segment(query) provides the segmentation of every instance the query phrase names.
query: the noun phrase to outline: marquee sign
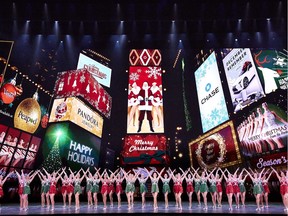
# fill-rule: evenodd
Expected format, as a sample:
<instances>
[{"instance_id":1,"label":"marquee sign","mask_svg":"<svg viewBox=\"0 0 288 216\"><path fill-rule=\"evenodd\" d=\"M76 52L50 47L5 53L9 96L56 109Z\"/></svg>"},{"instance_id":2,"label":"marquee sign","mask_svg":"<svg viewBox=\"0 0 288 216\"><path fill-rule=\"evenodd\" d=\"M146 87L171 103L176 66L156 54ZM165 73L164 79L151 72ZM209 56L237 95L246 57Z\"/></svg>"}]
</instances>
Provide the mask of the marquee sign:
<instances>
[{"instance_id":1,"label":"marquee sign","mask_svg":"<svg viewBox=\"0 0 288 216\"><path fill-rule=\"evenodd\" d=\"M93 111L88 107L80 100L76 98L72 97L66 99L55 99L52 107L49 122L68 121L70 121L101 138L102 134L103 124L103 118L97 113Z\"/></svg>"}]
</instances>

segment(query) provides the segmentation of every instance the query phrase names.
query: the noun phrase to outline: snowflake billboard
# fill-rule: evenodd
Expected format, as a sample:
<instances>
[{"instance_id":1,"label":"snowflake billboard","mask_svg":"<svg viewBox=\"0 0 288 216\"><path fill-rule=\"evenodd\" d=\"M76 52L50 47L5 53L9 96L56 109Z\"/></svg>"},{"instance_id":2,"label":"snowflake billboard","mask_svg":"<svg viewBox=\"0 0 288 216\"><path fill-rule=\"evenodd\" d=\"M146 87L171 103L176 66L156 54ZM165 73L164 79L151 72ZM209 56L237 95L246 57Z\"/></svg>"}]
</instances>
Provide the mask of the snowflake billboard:
<instances>
[{"instance_id":1,"label":"snowflake billboard","mask_svg":"<svg viewBox=\"0 0 288 216\"><path fill-rule=\"evenodd\" d=\"M198 101L199 106L203 132L205 132L211 129L228 120L229 116L227 110L225 99L221 83L221 79L220 79L218 67L216 59L215 53L214 51L196 71L195 74L196 85L197 89Z\"/></svg>"},{"instance_id":2,"label":"snowflake billboard","mask_svg":"<svg viewBox=\"0 0 288 216\"><path fill-rule=\"evenodd\" d=\"M128 102L127 129L127 134L136 133L164 133L163 118L162 79L162 72L161 67L149 66L131 66L129 70Z\"/></svg>"}]
</instances>

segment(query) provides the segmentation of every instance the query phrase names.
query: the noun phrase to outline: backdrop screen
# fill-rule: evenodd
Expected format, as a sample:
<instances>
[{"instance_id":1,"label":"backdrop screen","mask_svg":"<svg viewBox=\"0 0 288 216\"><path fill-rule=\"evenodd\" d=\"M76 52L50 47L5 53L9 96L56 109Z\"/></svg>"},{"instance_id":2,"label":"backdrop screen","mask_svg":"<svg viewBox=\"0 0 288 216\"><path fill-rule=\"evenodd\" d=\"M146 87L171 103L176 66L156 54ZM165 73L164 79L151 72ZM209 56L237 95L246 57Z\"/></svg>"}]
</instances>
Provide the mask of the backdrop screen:
<instances>
[{"instance_id":1,"label":"backdrop screen","mask_svg":"<svg viewBox=\"0 0 288 216\"><path fill-rule=\"evenodd\" d=\"M101 141L99 138L74 124L69 122L59 123L50 125L44 137L43 144L43 154L44 158L43 167L50 171L59 169L60 167L67 166L71 167L72 170L78 170L82 167L84 169L90 167L97 167L99 162L99 158Z\"/></svg>"},{"instance_id":2,"label":"backdrop screen","mask_svg":"<svg viewBox=\"0 0 288 216\"><path fill-rule=\"evenodd\" d=\"M231 49L233 50L226 49L222 52L227 55L223 59L223 63L227 80L232 102L233 104L234 112L236 112L258 100L265 95L264 94L262 86L258 76L257 70L254 63L252 55L250 49L246 48L247 49Z\"/></svg>"},{"instance_id":3,"label":"backdrop screen","mask_svg":"<svg viewBox=\"0 0 288 216\"><path fill-rule=\"evenodd\" d=\"M151 67L143 66L130 66L129 71L128 102L127 129L127 134L136 133L164 133L163 114L162 79L162 71L160 67L156 67L152 66Z\"/></svg>"},{"instance_id":4,"label":"backdrop screen","mask_svg":"<svg viewBox=\"0 0 288 216\"><path fill-rule=\"evenodd\" d=\"M225 98L223 92L222 86L215 54L214 51L202 64L196 71L195 74L196 85L197 89L198 101L199 106L203 132L205 132L211 129L228 120L229 118L226 105Z\"/></svg>"}]
</instances>

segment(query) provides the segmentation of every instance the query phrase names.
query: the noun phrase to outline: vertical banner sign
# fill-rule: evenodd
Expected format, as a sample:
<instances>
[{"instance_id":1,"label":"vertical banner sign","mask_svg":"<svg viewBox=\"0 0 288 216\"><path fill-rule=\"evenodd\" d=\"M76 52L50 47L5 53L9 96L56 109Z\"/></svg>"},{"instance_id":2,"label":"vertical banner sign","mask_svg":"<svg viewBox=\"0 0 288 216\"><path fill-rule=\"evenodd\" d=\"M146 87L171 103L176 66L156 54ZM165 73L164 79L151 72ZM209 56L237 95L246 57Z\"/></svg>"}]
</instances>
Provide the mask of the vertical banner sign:
<instances>
[{"instance_id":1,"label":"vertical banner sign","mask_svg":"<svg viewBox=\"0 0 288 216\"><path fill-rule=\"evenodd\" d=\"M234 109L234 112L236 112L265 96L264 95L263 89L254 64L252 55L250 49L246 48L244 49L232 49L223 59L223 63L231 97Z\"/></svg>"},{"instance_id":2,"label":"vertical banner sign","mask_svg":"<svg viewBox=\"0 0 288 216\"><path fill-rule=\"evenodd\" d=\"M147 66L131 66L129 70L128 102L127 129L127 134L136 133L164 133L163 114L162 79L162 72L161 67Z\"/></svg>"},{"instance_id":3,"label":"vertical banner sign","mask_svg":"<svg viewBox=\"0 0 288 216\"><path fill-rule=\"evenodd\" d=\"M142 50L132 49L129 55L130 68L129 69L128 91L127 134L123 142L123 148L121 154L121 164L125 165L130 164L147 164L169 164L170 160L167 150L167 140L164 134L163 97L162 86L162 82L161 55L159 50L140 49Z\"/></svg>"},{"instance_id":4,"label":"vertical banner sign","mask_svg":"<svg viewBox=\"0 0 288 216\"><path fill-rule=\"evenodd\" d=\"M265 94L268 94L278 89L281 89L286 90L288 85L287 66L287 54L288 56L287 50L258 50L252 53L255 61L260 78L263 82L264 86Z\"/></svg>"},{"instance_id":5,"label":"vertical banner sign","mask_svg":"<svg viewBox=\"0 0 288 216\"><path fill-rule=\"evenodd\" d=\"M213 52L203 63L195 72L195 76L199 106L203 132L205 132L217 126L225 121L229 119L225 100L222 87L217 64L215 53Z\"/></svg>"}]
</instances>

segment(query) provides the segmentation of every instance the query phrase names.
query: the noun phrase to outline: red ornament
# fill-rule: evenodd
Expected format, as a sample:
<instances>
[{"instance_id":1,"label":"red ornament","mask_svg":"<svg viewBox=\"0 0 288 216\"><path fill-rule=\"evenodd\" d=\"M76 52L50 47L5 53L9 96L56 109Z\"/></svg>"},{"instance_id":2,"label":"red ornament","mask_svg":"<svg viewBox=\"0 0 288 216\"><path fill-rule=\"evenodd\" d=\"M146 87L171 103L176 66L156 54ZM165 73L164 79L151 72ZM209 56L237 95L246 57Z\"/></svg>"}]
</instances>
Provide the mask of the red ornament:
<instances>
[{"instance_id":1,"label":"red ornament","mask_svg":"<svg viewBox=\"0 0 288 216\"><path fill-rule=\"evenodd\" d=\"M14 85L10 83L7 83L1 87L0 94L0 99L4 102L2 103L8 104L12 103L14 100L17 94L16 89Z\"/></svg>"},{"instance_id":2,"label":"red ornament","mask_svg":"<svg viewBox=\"0 0 288 216\"><path fill-rule=\"evenodd\" d=\"M41 122L41 124L42 128L46 128L48 123L49 117L49 116L50 115L46 114L42 117Z\"/></svg>"}]
</instances>

